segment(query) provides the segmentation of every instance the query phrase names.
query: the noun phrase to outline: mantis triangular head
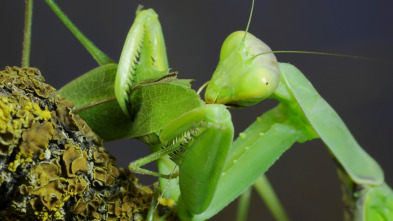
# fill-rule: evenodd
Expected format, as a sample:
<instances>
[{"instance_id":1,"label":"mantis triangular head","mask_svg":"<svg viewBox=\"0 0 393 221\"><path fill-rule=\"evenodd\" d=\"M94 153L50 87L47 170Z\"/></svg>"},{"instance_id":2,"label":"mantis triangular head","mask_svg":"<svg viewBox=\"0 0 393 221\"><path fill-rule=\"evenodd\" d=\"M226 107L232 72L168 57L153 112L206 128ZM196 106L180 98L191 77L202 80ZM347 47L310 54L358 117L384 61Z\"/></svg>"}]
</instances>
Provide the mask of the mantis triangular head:
<instances>
[{"instance_id":1,"label":"mantis triangular head","mask_svg":"<svg viewBox=\"0 0 393 221\"><path fill-rule=\"evenodd\" d=\"M251 34L243 31L238 31L229 35L224 42L221 50L219 63L206 90L205 99L207 103L217 103L240 107L249 106L253 105L265 99L271 95L277 87L279 83L280 74L276 57L273 53L260 55L262 53L271 51L271 49L263 42Z\"/></svg>"}]
</instances>

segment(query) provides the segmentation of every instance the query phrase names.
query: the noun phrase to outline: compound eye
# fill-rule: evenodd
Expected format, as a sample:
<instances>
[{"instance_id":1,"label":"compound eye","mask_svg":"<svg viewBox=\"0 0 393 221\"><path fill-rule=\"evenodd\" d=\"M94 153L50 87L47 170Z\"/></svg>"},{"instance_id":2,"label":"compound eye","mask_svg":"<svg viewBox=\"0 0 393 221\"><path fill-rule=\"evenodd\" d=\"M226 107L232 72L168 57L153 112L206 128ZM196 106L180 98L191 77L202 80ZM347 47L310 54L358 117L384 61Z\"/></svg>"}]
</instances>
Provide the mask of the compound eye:
<instances>
[{"instance_id":1,"label":"compound eye","mask_svg":"<svg viewBox=\"0 0 393 221\"><path fill-rule=\"evenodd\" d=\"M229 35L225 40L221 48L220 56L220 60L222 60L224 59L230 55L235 51L239 48L245 33L244 31L236 31Z\"/></svg>"},{"instance_id":2,"label":"compound eye","mask_svg":"<svg viewBox=\"0 0 393 221\"><path fill-rule=\"evenodd\" d=\"M275 90L278 86L279 80L276 73L273 73L270 69L262 67L257 67L248 70L244 73L242 77L239 81L236 86L236 96L237 104L241 106L250 106L255 104L267 98L272 95Z\"/></svg>"}]
</instances>

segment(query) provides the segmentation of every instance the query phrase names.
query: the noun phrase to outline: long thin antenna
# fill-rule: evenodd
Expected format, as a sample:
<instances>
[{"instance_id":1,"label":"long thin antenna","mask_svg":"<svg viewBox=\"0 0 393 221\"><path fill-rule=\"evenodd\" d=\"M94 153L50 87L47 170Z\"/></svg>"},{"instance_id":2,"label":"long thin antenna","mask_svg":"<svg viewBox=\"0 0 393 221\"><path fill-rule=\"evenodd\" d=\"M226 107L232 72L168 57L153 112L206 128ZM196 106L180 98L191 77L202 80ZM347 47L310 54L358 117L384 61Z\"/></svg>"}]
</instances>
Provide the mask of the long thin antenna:
<instances>
[{"instance_id":1,"label":"long thin antenna","mask_svg":"<svg viewBox=\"0 0 393 221\"><path fill-rule=\"evenodd\" d=\"M246 42L245 41L246 35L248 32L252 17L254 8L254 4L255 0L252 0L252 4L249 18L246 28L244 36L242 40L242 43Z\"/></svg>"},{"instance_id":2,"label":"long thin antenna","mask_svg":"<svg viewBox=\"0 0 393 221\"><path fill-rule=\"evenodd\" d=\"M173 174L175 174L175 170L176 170L178 165L175 165L175 166L172 171L169 177L168 181L165 186L163 191L160 195L154 208L154 212L155 211L160 203L160 199L164 197L163 196L165 192L169 186L169 182L172 178Z\"/></svg>"},{"instance_id":3,"label":"long thin antenna","mask_svg":"<svg viewBox=\"0 0 393 221\"><path fill-rule=\"evenodd\" d=\"M371 61L379 62L388 64L392 64L392 61L380 59L377 59L369 57L352 55L335 53L321 52L309 51L305 51L287 50L276 50L278 51L273 51L265 52L258 54L253 57L252 56L252 60L259 56L267 54L303 54L322 55L328 56L343 57L355 59Z\"/></svg>"}]
</instances>

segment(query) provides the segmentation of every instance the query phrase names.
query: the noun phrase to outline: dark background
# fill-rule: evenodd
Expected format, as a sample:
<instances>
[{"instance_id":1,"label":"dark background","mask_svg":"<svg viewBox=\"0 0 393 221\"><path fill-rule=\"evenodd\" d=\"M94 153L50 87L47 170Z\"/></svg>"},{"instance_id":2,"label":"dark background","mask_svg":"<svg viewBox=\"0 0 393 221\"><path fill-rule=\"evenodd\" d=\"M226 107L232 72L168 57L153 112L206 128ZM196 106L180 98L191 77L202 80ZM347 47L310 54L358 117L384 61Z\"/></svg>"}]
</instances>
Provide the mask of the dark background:
<instances>
[{"instance_id":1,"label":"dark background","mask_svg":"<svg viewBox=\"0 0 393 221\"><path fill-rule=\"evenodd\" d=\"M217 64L220 47L225 37L233 31L245 29L252 1L230 0L200 1L182 0L160 0L140 1L69 0L57 2L83 32L114 60L118 60L125 37L132 23L137 4L141 3L156 10L159 14L165 37L170 66L180 73L180 77L197 79L194 85L195 90L209 79ZM373 57L393 61L393 6L390 0L349 0L345 1L335 0L294 0L256 1L255 9L250 32L263 40L274 50L303 50L341 53ZM385 172L387 182L393 187L393 140L393 96L392 87L393 81L392 64L388 64L344 58L309 55L281 55L277 55L279 60L295 64L311 81L323 97L331 104L344 120L358 141L381 165ZM267 174L293 220L342 220L341 194L333 163L321 141L313 141L306 144L297 144L282 156ZM58 89L67 82L97 66L95 62L44 3L36 0L34 4L34 17L31 65L39 68L49 83ZM0 0L0 68L20 64L23 24L24 0ZM138 141L126 140L106 143L107 150L117 157L118 166L126 167L129 162L149 153L148 148ZM255 107L232 111L237 134L243 130L262 112L276 104L272 101L267 101ZM255 194L248 220L273 220L259 198ZM227 209L212 220L234 220L234 205ZM147 184L154 182L154 178L142 177L142 183Z\"/></svg>"}]
</instances>

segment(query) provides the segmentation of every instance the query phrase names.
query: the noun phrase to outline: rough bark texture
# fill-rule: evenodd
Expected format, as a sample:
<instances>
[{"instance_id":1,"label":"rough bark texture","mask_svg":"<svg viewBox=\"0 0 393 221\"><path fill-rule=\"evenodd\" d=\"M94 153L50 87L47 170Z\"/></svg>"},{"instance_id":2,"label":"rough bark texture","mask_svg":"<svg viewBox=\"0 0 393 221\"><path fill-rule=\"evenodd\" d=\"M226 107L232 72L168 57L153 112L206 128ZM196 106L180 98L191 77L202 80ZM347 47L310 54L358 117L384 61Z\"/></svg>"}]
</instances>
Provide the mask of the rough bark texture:
<instances>
[{"instance_id":1,"label":"rough bark texture","mask_svg":"<svg viewBox=\"0 0 393 221\"><path fill-rule=\"evenodd\" d=\"M124 169L115 167L115 159L107 153L102 145L102 140L94 134L88 126L79 116L72 114L72 103L59 96L55 89L44 83L44 79L37 68L29 68L7 67L0 74L0 212L1 220L144 220L151 203L153 193L150 188L139 185L136 178L131 173ZM159 205L158 210L162 214L170 208Z\"/></svg>"}]
</instances>

